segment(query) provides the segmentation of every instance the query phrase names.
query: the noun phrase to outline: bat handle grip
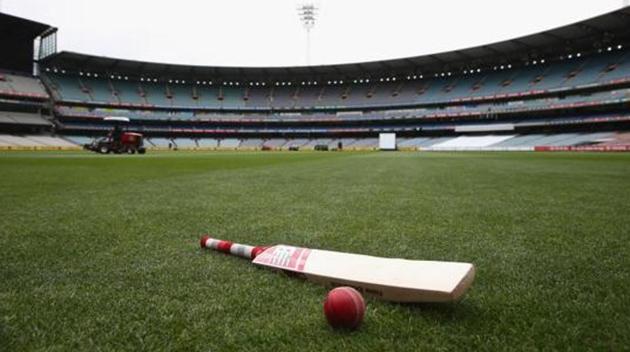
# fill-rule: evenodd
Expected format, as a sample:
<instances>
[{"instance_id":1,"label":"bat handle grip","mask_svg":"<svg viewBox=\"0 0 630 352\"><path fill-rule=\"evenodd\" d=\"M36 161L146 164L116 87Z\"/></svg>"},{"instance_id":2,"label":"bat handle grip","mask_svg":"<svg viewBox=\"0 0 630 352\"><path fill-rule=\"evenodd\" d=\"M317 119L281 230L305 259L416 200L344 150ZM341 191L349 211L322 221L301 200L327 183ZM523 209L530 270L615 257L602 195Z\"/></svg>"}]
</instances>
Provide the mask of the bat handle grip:
<instances>
[{"instance_id":1,"label":"bat handle grip","mask_svg":"<svg viewBox=\"0 0 630 352\"><path fill-rule=\"evenodd\" d=\"M217 239L205 235L200 238L200 247L213 249L217 251L249 259L254 259L258 254L267 249L267 247L253 246L235 243L230 241Z\"/></svg>"}]
</instances>

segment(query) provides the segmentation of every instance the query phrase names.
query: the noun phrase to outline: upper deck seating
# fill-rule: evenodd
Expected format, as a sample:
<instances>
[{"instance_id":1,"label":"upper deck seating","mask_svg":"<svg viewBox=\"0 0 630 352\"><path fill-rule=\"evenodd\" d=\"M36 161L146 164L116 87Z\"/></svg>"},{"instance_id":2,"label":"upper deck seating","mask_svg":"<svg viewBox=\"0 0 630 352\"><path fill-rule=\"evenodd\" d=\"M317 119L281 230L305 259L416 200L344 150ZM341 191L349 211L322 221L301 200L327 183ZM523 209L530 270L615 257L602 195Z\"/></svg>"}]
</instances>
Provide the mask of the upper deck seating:
<instances>
[{"instance_id":1,"label":"upper deck seating","mask_svg":"<svg viewBox=\"0 0 630 352\"><path fill-rule=\"evenodd\" d=\"M0 94L37 98L48 98L49 96L44 87L39 79L35 77L4 73L0 72Z\"/></svg>"},{"instance_id":2,"label":"upper deck seating","mask_svg":"<svg viewBox=\"0 0 630 352\"><path fill-rule=\"evenodd\" d=\"M444 76L440 75L414 80L407 80L403 77L359 83L349 82L320 82L316 85L303 85L299 82L281 85L270 82L264 86L253 86L245 82L239 84L231 83L198 84L194 82L168 81L139 81L112 79L104 76L92 77L47 72L45 81L53 92L56 99L111 104L147 104L159 107L169 107L203 109L297 109L308 110L314 108L361 108L371 106L386 107L404 105L445 104L465 100L526 93L569 89L573 87L630 79L630 56L627 51L616 51L556 61L530 63L526 66L510 68L506 67L471 73L454 73ZM20 80L20 87L35 89L36 83ZM0 80L0 90L6 90L10 85L5 81Z\"/></svg>"}]
</instances>

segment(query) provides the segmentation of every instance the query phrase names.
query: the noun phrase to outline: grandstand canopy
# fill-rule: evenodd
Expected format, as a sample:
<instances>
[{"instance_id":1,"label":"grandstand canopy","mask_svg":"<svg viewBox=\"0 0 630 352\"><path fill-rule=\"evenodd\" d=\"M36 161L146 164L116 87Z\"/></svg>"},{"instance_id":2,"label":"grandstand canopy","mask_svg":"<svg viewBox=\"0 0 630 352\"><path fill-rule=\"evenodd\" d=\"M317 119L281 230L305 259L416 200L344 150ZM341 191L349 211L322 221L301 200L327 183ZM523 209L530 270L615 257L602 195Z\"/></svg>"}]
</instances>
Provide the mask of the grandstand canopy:
<instances>
[{"instance_id":1,"label":"grandstand canopy","mask_svg":"<svg viewBox=\"0 0 630 352\"><path fill-rule=\"evenodd\" d=\"M34 45L34 39L40 36L46 32L54 30L54 28L46 24L32 21L2 13L0 13L0 43L2 43L2 55L0 55L0 69L26 73L32 73L33 69Z\"/></svg>"},{"instance_id":2,"label":"grandstand canopy","mask_svg":"<svg viewBox=\"0 0 630 352\"><path fill-rule=\"evenodd\" d=\"M336 65L285 67L227 67L193 66L144 62L87 55L71 52L62 52L48 57L42 62L46 67L77 71L82 71L117 75L196 80L230 81L257 80L263 81L304 79L309 80L386 77L393 75L425 74L479 68L500 64L510 64L517 65L532 60L543 58L551 61L569 53L586 53L605 49L610 46L630 45L630 8L627 7L613 12L555 29L506 41L476 47L429 55L389 60Z\"/></svg>"}]
</instances>

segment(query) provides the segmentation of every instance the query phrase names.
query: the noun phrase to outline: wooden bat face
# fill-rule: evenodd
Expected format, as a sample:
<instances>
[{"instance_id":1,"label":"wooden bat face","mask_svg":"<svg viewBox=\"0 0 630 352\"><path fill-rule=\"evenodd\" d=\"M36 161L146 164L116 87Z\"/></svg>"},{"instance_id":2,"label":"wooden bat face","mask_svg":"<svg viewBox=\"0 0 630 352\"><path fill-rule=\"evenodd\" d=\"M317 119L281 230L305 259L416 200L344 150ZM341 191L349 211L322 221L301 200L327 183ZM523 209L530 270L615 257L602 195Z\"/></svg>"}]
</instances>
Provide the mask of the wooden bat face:
<instances>
[{"instance_id":1,"label":"wooden bat face","mask_svg":"<svg viewBox=\"0 0 630 352\"><path fill-rule=\"evenodd\" d=\"M361 292L385 300L400 302L447 302L459 300L474 281L475 269L472 264L466 263L408 260L404 259L386 258L281 245L270 247L253 260L254 264L303 275L306 279L331 287L348 285L356 288Z\"/></svg>"}]
</instances>

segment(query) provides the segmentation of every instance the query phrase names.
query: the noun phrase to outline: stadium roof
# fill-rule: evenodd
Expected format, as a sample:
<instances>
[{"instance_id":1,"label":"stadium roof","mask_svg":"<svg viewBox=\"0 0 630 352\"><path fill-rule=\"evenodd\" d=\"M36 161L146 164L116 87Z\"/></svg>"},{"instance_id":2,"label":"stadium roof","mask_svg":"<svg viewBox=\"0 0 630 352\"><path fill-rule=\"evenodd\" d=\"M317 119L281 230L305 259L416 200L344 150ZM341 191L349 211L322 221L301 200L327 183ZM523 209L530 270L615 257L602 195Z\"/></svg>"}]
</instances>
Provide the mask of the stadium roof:
<instances>
[{"instance_id":1,"label":"stadium roof","mask_svg":"<svg viewBox=\"0 0 630 352\"><path fill-rule=\"evenodd\" d=\"M2 36L13 37L17 36L29 39L33 39L40 35L52 27L49 25L17 17L3 13L0 13L0 32Z\"/></svg>"},{"instance_id":2,"label":"stadium roof","mask_svg":"<svg viewBox=\"0 0 630 352\"><path fill-rule=\"evenodd\" d=\"M0 68L11 71L28 72L32 72L33 58L33 40L48 31L55 30L55 28L49 25L17 17L2 13L0 13L0 43L2 43L2 53L11 53L11 55L0 55Z\"/></svg>"},{"instance_id":3,"label":"stadium roof","mask_svg":"<svg viewBox=\"0 0 630 352\"><path fill-rule=\"evenodd\" d=\"M468 69L508 63L516 64L539 58L547 58L549 62L556 56L579 52L587 53L613 45L630 44L630 6L619 10L579 22L547 31L514 39L481 46L430 55L389 60L335 65L282 67L227 67L195 66L145 62L87 55L73 52L63 52L50 56L42 63L46 66L63 69L135 76L139 75L194 80L236 80L261 80L265 81L278 80L315 79L371 78L378 76L420 74Z\"/></svg>"}]
</instances>

